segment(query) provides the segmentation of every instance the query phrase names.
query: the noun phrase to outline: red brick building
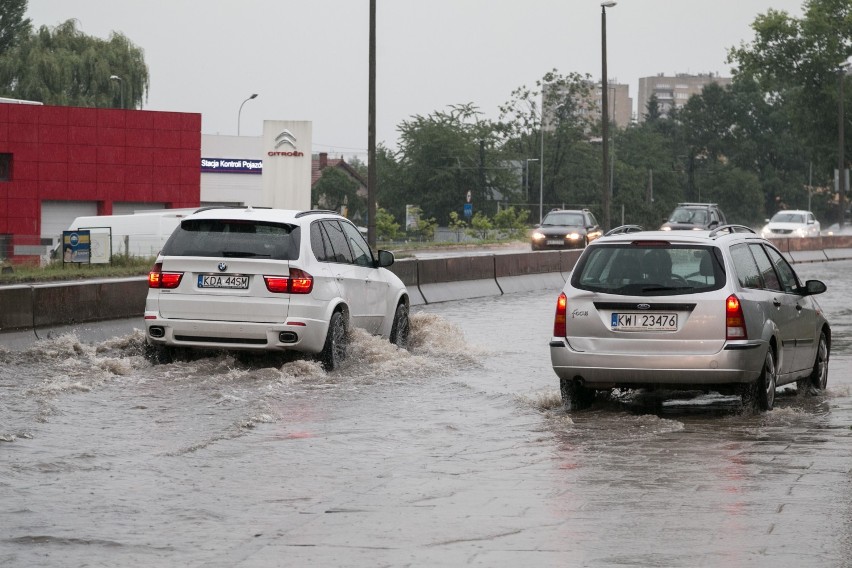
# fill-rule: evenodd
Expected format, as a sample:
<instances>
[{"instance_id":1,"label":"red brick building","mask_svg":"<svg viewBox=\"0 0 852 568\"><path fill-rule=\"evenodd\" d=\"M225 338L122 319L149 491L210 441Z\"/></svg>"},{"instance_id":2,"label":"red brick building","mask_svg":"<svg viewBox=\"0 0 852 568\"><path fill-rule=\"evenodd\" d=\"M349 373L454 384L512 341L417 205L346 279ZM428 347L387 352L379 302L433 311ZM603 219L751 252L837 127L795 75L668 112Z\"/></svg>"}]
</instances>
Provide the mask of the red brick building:
<instances>
[{"instance_id":1,"label":"red brick building","mask_svg":"<svg viewBox=\"0 0 852 568\"><path fill-rule=\"evenodd\" d=\"M0 103L0 259L6 258L14 262L36 262L54 244L69 221L68 216L124 213L134 208L168 208L197 207L200 200L201 114L187 113L49 106L33 104Z\"/></svg>"}]
</instances>

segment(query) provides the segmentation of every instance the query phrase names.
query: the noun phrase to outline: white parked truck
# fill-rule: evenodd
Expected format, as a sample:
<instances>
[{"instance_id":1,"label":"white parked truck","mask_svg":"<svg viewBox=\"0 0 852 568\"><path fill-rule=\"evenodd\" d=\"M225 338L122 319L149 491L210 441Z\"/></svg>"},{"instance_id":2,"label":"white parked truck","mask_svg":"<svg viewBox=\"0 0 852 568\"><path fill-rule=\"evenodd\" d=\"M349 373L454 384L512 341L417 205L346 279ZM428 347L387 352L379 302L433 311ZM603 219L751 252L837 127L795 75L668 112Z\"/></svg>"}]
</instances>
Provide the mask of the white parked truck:
<instances>
[{"instance_id":1,"label":"white parked truck","mask_svg":"<svg viewBox=\"0 0 852 568\"><path fill-rule=\"evenodd\" d=\"M68 231L89 230L91 238L91 263L109 263L112 255L123 255L139 257L155 257L182 219L199 208L188 209L168 209L123 215L81 216L75 219L68 228Z\"/></svg>"}]
</instances>

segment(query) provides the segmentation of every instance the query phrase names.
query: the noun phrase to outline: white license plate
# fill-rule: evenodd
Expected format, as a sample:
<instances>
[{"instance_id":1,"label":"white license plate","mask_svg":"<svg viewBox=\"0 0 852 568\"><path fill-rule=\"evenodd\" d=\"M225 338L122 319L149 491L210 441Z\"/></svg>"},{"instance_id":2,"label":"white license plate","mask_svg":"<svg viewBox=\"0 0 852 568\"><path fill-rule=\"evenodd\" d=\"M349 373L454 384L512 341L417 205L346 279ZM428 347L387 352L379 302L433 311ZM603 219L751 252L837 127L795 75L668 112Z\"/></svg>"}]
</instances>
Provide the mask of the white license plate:
<instances>
[{"instance_id":1,"label":"white license plate","mask_svg":"<svg viewBox=\"0 0 852 568\"><path fill-rule=\"evenodd\" d=\"M620 313L612 313L611 320L611 329L618 331L677 331L677 314L673 313L664 313L622 312Z\"/></svg>"},{"instance_id":2,"label":"white license plate","mask_svg":"<svg viewBox=\"0 0 852 568\"><path fill-rule=\"evenodd\" d=\"M205 288L234 289L247 289L249 277L244 275L231 275L209 274L200 274L198 277L198 288Z\"/></svg>"},{"instance_id":3,"label":"white license plate","mask_svg":"<svg viewBox=\"0 0 852 568\"><path fill-rule=\"evenodd\" d=\"M556 240L552 239L546 241L546 245L561 245L563 244L563 240L560 239Z\"/></svg>"}]
</instances>

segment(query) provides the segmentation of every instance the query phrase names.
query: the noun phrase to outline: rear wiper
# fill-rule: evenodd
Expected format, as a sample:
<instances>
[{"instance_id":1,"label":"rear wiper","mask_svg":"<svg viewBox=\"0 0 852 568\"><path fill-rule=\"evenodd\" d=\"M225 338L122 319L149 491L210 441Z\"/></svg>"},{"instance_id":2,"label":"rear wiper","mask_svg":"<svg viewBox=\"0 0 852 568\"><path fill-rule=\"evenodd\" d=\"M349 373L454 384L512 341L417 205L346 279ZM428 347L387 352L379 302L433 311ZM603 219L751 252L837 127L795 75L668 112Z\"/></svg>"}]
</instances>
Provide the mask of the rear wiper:
<instances>
[{"instance_id":1,"label":"rear wiper","mask_svg":"<svg viewBox=\"0 0 852 568\"><path fill-rule=\"evenodd\" d=\"M644 292L674 291L692 289L692 286L648 286L642 288L641 292Z\"/></svg>"},{"instance_id":2,"label":"rear wiper","mask_svg":"<svg viewBox=\"0 0 852 568\"><path fill-rule=\"evenodd\" d=\"M269 257L272 255L266 254L261 254L252 252L242 251L223 251L221 256L228 257L238 257L242 258L257 257Z\"/></svg>"}]
</instances>

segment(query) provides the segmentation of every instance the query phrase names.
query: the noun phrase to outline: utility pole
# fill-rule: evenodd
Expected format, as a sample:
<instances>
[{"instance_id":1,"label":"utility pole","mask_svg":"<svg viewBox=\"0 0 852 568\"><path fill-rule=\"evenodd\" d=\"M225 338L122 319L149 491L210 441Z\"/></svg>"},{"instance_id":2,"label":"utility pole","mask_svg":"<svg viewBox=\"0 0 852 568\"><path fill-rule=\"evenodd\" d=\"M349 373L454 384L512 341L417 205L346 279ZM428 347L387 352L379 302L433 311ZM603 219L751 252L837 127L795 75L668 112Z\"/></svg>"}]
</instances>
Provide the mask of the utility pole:
<instances>
[{"instance_id":1,"label":"utility pole","mask_svg":"<svg viewBox=\"0 0 852 568\"><path fill-rule=\"evenodd\" d=\"M376 0L370 0L369 9L369 57L368 132L368 177L367 200L368 230L368 244L375 249L377 239L376 230L376 201L377 183L376 160Z\"/></svg>"}]
</instances>

